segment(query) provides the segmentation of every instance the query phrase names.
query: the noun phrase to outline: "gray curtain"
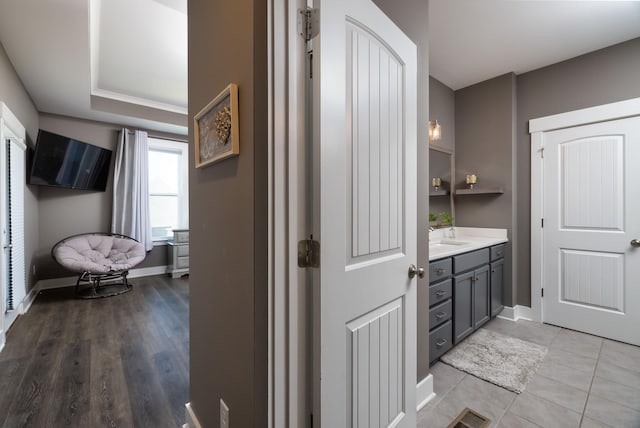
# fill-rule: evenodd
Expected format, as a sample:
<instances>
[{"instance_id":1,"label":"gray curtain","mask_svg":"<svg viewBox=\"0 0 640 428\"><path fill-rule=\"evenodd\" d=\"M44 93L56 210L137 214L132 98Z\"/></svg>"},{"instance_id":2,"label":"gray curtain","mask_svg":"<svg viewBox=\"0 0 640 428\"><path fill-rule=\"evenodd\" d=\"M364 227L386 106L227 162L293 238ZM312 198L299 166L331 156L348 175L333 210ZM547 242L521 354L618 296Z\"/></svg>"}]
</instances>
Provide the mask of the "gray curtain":
<instances>
[{"instance_id":1,"label":"gray curtain","mask_svg":"<svg viewBox=\"0 0 640 428\"><path fill-rule=\"evenodd\" d=\"M115 155L115 167L113 193L112 221L111 232L129 236L143 243L147 252L153 248L149 209L148 170L148 137L146 132L142 131L131 132L124 127L120 132Z\"/></svg>"}]
</instances>

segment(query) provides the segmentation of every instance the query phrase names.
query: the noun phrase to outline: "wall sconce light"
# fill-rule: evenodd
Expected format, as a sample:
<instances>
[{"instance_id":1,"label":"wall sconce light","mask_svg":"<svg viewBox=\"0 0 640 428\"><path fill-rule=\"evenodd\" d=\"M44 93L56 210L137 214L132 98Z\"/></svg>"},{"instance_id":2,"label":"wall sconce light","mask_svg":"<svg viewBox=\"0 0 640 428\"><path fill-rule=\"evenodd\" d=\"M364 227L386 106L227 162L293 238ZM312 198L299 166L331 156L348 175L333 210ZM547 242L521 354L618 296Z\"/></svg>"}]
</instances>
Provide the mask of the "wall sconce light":
<instances>
[{"instance_id":1,"label":"wall sconce light","mask_svg":"<svg viewBox=\"0 0 640 428\"><path fill-rule=\"evenodd\" d=\"M442 135L441 132L441 126L436 119L435 121L429 121L429 130L428 132L430 141L435 141L440 140Z\"/></svg>"}]
</instances>

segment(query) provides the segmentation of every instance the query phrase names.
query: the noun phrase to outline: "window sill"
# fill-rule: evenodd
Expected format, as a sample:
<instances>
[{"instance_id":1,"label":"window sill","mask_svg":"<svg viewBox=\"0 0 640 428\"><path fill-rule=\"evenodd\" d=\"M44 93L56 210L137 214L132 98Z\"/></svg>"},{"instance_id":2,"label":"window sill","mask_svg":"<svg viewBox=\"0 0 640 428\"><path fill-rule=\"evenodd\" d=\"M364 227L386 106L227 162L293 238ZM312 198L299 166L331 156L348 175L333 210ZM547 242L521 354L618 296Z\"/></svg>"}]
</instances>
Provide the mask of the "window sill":
<instances>
[{"instance_id":1,"label":"window sill","mask_svg":"<svg viewBox=\"0 0 640 428\"><path fill-rule=\"evenodd\" d=\"M157 239L153 241L153 246L155 247L162 246L166 246L169 239L170 238L165 238L163 239Z\"/></svg>"}]
</instances>

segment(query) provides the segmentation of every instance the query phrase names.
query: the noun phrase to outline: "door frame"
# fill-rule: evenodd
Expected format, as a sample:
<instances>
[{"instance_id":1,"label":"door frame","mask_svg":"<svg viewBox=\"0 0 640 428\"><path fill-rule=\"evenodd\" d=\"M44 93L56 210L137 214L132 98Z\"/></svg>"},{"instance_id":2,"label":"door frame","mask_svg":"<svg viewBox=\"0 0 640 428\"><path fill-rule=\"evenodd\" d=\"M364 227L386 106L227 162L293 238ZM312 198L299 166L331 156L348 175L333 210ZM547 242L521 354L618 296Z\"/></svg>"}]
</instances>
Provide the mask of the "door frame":
<instances>
[{"instance_id":1,"label":"door frame","mask_svg":"<svg viewBox=\"0 0 640 428\"><path fill-rule=\"evenodd\" d=\"M306 104L306 41L297 31L298 10L306 8L307 0L268 0L268 39L268 224L269 247L268 256L268 284L269 291L268 314L268 428L311 427L311 358L309 350L310 340L310 314L305 303L311 290L307 287L308 271L297 266L297 241L308 238L308 206L305 197L307 184L305 109L298 107Z\"/></svg>"},{"instance_id":2,"label":"door frame","mask_svg":"<svg viewBox=\"0 0 640 428\"><path fill-rule=\"evenodd\" d=\"M531 136L531 309L533 321L544 322L542 290L544 283L543 247L544 249L542 221L544 210L543 202L544 164L545 132L625 118L640 116L640 98L626 100L533 119L529 121L529 132Z\"/></svg>"}]
</instances>

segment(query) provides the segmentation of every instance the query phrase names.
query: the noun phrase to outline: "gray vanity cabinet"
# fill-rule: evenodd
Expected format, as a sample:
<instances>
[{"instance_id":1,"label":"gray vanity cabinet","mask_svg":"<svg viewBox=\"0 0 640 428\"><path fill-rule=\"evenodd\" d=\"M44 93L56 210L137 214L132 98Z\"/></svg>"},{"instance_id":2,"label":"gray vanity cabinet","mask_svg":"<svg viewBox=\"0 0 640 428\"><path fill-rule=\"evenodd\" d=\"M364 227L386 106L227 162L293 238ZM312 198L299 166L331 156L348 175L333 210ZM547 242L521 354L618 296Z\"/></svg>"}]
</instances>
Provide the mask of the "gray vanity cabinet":
<instances>
[{"instance_id":1,"label":"gray vanity cabinet","mask_svg":"<svg viewBox=\"0 0 640 428\"><path fill-rule=\"evenodd\" d=\"M504 258L491 263L491 317L498 315L504 308L502 297L503 292L504 274Z\"/></svg>"},{"instance_id":2,"label":"gray vanity cabinet","mask_svg":"<svg viewBox=\"0 0 640 428\"><path fill-rule=\"evenodd\" d=\"M456 344L473 332L474 327L473 316L473 282L474 272L469 272L455 277L454 278L454 335L453 340Z\"/></svg>"},{"instance_id":3,"label":"gray vanity cabinet","mask_svg":"<svg viewBox=\"0 0 640 428\"><path fill-rule=\"evenodd\" d=\"M490 310L490 285L489 266L485 266L474 271L474 319L474 329L478 328L491 319Z\"/></svg>"},{"instance_id":4,"label":"gray vanity cabinet","mask_svg":"<svg viewBox=\"0 0 640 428\"><path fill-rule=\"evenodd\" d=\"M453 338L454 344L459 342L485 323L490 319L490 281L489 270L490 251L488 247L453 257L453 264L454 276L453 280L454 298L454 334Z\"/></svg>"},{"instance_id":5,"label":"gray vanity cabinet","mask_svg":"<svg viewBox=\"0 0 640 428\"><path fill-rule=\"evenodd\" d=\"M454 344L459 342L485 323L490 319L490 308L489 297L490 293L489 284L489 266L485 265L477 269L454 277Z\"/></svg>"},{"instance_id":6,"label":"gray vanity cabinet","mask_svg":"<svg viewBox=\"0 0 640 428\"><path fill-rule=\"evenodd\" d=\"M430 262L429 267L430 280L429 293L429 359L431 364L452 347L468 336L503 310L502 298L504 275L504 258L505 244L500 244Z\"/></svg>"},{"instance_id":7,"label":"gray vanity cabinet","mask_svg":"<svg viewBox=\"0 0 640 428\"><path fill-rule=\"evenodd\" d=\"M429 361L432 362L438 358L452 347L452 323L451 318L453 313L452 294L453 296L451 279L452 267L452 260L449 258L441 260L430 262L429 277L430 282L429 291Z\"/></svg>"}]
</instances>

